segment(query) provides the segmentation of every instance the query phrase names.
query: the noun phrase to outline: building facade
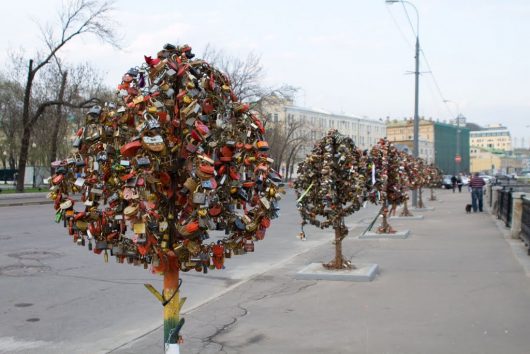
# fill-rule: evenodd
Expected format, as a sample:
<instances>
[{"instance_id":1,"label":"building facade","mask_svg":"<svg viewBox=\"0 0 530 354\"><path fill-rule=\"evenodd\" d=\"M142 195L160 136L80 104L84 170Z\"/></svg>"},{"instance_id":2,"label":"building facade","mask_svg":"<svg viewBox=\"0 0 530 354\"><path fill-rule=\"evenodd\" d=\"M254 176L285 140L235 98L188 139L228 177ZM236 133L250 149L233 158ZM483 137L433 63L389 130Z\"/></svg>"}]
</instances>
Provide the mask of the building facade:
<instances>
[{"instance_id":1,"label":"building facade","mask_svg":"<svg viewBox=\"0 0 530 354\"><path fill-rule=\"evenodd\" d=\"M498 174L509 174L518 173L525 170L525 159L518 156L513 156L502 153L498 150L476 147L470 147L471 155L471 171L472 173L476 172L489 174L493 175Z\"/></svg>"},{"instance_id":2,"label":"building facade","mask_svg":"<svg viewBox=\"0 0 530 354\"><path fill-rule=\"evenodd\" d=\"M294 105L292 101L281 99L269 99L257 109L265 116L268 124L285 126L291 124L297 125L297 130L294 134L294 137L299 136L305 137L305 144L297 155L298 160L303 158L311 151L316 141L320 139L332 128L337 129L340 133L353 139L357 147L361 149L368 149L377 143L379 139L386 136L386 124L380 120L373 120L365 118L333 113L327 111Z\"/></svg>"},{"instance_id":3,"label":"building facade","mask_svg":"<svg viewBox=\"0 0 530 354\"><path fill-rule=\"evenodd\" d=\"M438 122L431 120L420 119L419 126L419 156L427 161L433 156L434 164L446 174L455 174L460 172L465 173L469 172L470 166L469 143L469 129L462 126ZM400 120L387 120L387 136L390 141L409 146L412 150L413 144L413 119ZM458 154L462 160L458 164L455 158Z\"/></svg>"},{"instance_id":4,"label":"building facade","mask_svg":"<svg viewBox=\"0 0 530 354\"><path fill-rule=\"evenodd\" d=\"M470 132L470 144L472 147L476 147L489 149L493 149L501 151L512 151L512 141L510 133L508 129L500 124L493 124L479 130Z\"/></svg>"}]
</instances>

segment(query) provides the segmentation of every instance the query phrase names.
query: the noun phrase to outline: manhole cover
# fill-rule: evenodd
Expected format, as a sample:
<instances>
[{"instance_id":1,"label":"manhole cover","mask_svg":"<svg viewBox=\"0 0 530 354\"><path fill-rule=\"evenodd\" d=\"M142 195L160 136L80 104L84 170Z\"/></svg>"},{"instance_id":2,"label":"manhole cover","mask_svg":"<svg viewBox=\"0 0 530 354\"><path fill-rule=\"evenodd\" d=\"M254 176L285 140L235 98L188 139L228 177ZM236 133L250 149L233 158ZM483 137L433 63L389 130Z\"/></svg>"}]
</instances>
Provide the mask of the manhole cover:
<instances>
[{"instance_id":1,"label":"manhole cover","mask_svg":"<svg viewBox=\"0 0 530 354\"><path fill-rule=\"evenodd\" d=\"M40 318L29 318L25 321L30 322L36 322L40 321Z\"/></svg>"},{"instance_id":2,"label":"manhole cover","mask_svg":"<svg viewBox=\"0 0 530 354\"><path fill-rule=\"evenodd\" d=\"M23 251L15 253L8 254L9 257L15 258L23 260L41 260L45 259L62 257L62 254L56 252L41 250L34 250L32 251Z\"/></svg>"},{"instance_id":3,"label":"manhole cover","mask_svg":"<svg viewBox=\"0 0 530 354\"><path fill-rule=\"evenodd\" d=\"M0 267L0 274L3 275L15 277L31 276L36 275L51 270L51 267L43 265L10 265L8 266Z\"/></svg>"},{"instance_id":4,"label":"manhole cover","mask_svg":"<svg viewBox=\"0 0 530 354\"><path fill-rule=\"evenodd\" d=\"M7 240L11 239L11 236L5 235L0 235L0 241Z\"/></svg>"},{"instance_id":5,"label":"manhole cover","mask_svg":"<svg viewBox=\"0 0 530 354\"><path fill-rule=\"evenodd\" d=\"M17 303L13 305L16 307L29 307L34 305L31 303Z\"/></svg>"}]
</instances>

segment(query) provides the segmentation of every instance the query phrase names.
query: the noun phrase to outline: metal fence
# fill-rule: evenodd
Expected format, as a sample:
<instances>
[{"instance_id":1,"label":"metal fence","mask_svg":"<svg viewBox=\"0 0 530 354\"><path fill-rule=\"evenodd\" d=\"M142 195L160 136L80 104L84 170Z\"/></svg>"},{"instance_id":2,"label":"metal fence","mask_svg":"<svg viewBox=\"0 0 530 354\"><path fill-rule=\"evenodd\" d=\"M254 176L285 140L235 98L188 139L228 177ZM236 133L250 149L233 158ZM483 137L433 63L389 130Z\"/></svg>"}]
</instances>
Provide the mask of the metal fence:
<instances>
[{"instance_id":1,"label":"metal fence","mask_svg":"<svg viewBox=\"0 0 530 354\"><path fill-rule=\"evenodd\" d=\"M530 255L530 204L530 200L525 198L523 198L523 208L522 215L521 230L521 234L520 234L523 241L528 248L528 255Z\"/></svg>"},{"instance_id":2,"label":"metal fence","mask_svg":"<svg viewBox=\"0 0 530 354\"><path fill-rule=\"evenodd\" d=\"M503 221L504 221L506 227L511 227L512 215L512 190L511 188L508 190L498 190L498 199L497 197L498 202L497 217Z\"/></svg>"}]
</instances>

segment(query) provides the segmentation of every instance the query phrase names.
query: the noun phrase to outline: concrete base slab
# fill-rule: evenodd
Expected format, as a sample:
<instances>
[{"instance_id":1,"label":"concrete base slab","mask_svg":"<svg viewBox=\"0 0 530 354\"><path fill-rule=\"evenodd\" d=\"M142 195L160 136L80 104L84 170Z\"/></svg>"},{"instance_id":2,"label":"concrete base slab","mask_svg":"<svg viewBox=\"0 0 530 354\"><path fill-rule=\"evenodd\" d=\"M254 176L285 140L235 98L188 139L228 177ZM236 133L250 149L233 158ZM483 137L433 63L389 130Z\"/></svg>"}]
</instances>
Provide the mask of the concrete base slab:
<instances>
[{"instance_id":1,"label":"concrete base slab","mask_svg":"<svg viewBox=\"0 0 530 354\"><path fill-rule=\"evenodd\" d=\"M424 219L424 216L422 215L415 215L411 216L392 216L391 215L390 220L420 220Z\"/></svg>"},{"instance_id":2,"label":"concrete base slab","mask_svg":"<svg viewBox=\"0 0 530 354\"><path fill-rule=\"evenodd\" d=\"M410 232L410 230L403 230L405 231L400 231L393 233L387 233L389 234L384 233L368 232L363 235L359 236L359 239L405 239L409 236Z\"/></svg>"},{"instance_id":3,"label":"concrete base slab","mask_svg":"<svg viewBox=\"0 0 530 354\"><path fill-rule=\"evenodd\" d=\"M433 207L425 207L423 208L410 208L411 211L416 211L420 212L425 211L433 211L436 209Z\"/></svg>"},{"instance_id":4,"label":"concrete base slab","mask_svg":"<svg viewBox=\"0 0 530 354\"><path fill-rule=\"evenodd\" d=\"M295 279L312 280L326 280L343 281L366 282L371 281L375 278L379 271L379 267L378 264L353 264L357 269L347 270L328 270L323 267L322 263L311 263L295 274Z\"/></svg>"}]
</instances>

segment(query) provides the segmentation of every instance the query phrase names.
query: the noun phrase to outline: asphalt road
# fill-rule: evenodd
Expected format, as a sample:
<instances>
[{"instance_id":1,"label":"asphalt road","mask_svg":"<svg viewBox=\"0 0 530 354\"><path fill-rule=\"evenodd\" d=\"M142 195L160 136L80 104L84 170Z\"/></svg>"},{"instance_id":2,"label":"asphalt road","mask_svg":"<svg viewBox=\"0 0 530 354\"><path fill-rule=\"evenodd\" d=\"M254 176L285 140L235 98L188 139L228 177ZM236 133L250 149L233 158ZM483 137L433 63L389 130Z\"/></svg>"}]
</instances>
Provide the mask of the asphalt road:
<instances>
[{"instance_id":1,"label":"asphalt road","mask_svg":"<svg viewBox=\"0 0 530 354\"><path fill-rule=\"evenodd\" d=\"M161 289L161 277L145 269L126 264L117 264L111 256L109 263L104 263L103 257L92 254L87 248L74 245L62 225L53 223L54 213L52 205L26 205L0 208L0 338L0 353L106 353L136 338L156 329L162 322L162 309L160 303L144 288L143 283L152 283L156 288ZM300 218L296 210L294 193L290 190L281 202L281 217L274 221L264 240L256 244L256 253L231 258L227 261L225 270L210 272L206 275L191 272L184 274L181 295L188 298L182 312L187 312L221 295L273 267L289 262L292 258L331 240L331 232L308 227L306 231L308 239L301 242L297 237ZM367 225L375 215L377 207L371 206L358 212L347 220L348 226Z\"/></svg>"}]
</instances>

